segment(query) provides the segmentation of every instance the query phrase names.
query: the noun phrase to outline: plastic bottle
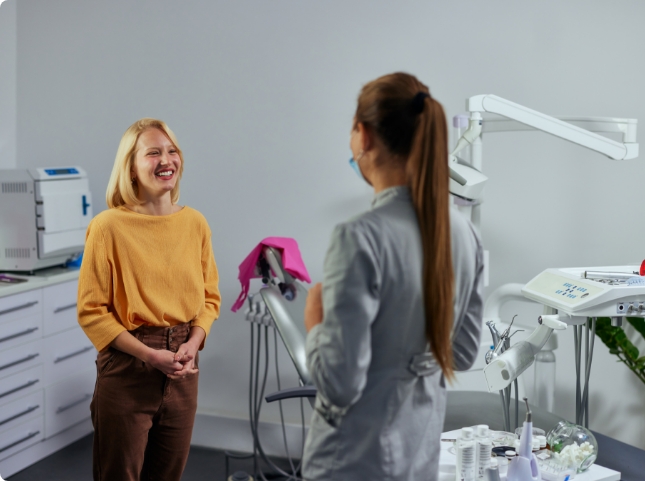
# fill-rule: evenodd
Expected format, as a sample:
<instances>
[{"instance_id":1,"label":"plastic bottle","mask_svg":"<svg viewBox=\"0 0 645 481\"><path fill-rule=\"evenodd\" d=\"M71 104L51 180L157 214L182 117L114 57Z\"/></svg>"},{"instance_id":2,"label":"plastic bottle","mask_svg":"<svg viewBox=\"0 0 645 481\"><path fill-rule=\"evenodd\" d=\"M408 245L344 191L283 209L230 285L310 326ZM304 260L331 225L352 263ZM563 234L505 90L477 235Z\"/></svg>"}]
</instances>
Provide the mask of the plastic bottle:
<instances>
[{"instance_id":1,"label":"plastic bottle","mask_svg":"<svg viewBox=\"0 0 645 481\"><path fill-rule=\"evenodd\" d=\"M467 427L461 429L461 436L456 445L457 458L456 463L456 481L476 481L476 444L474 437L473 429Z\"/></svg>"},{"instance_id":2,"label":"plastic bottle","mask_svg":"<svg viewBox=\"0 0 645 481\"><path fill-rule=\"evenodd\" d=\"M550 412L554 410L555 386L556 364L555 353L551 350L542 350L535 356L534 385L534 395L536 405Z\"/></svg>"},{"instance_id":3,"label":"plastic bottle","mask_svg":"<svg viewBox=\"0 0 645 481\"><path fill-rule=\"evenodd\" d=\"M497 459L492 456L490 464L486 469L484 473L483 479L486 481L500 481L501 479L500 472Z\"/></svg>"},{"instance_id":4,"label":"plastic bottle","mask_svg":"<svg viewBox=\"0 0 645 481\"><path fill-rule=\"evenodd\" d=\"M477 479L484 479L485 470L490 466L492 449L492 443L489 437L489 429L488 425L478 425L476 428L476 441L477 463Z\"/></svg>"}]
</instances>

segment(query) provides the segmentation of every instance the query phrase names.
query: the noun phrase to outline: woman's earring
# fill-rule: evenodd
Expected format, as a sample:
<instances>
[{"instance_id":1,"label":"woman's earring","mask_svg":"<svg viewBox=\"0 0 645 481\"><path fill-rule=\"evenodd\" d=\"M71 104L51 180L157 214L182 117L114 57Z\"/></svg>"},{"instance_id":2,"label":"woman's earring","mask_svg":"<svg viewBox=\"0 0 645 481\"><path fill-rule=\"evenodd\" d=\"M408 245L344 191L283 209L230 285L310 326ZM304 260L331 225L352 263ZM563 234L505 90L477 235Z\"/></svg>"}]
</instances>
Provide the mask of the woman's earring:
<instances>
[{"instance_id":1,"label":"woman's earring","mask_svg":"<svg viewBox=\"0 0 645 481\"><path fill-rule=\"evenodd\" d=\"M134 184L136 179L137 178L133 177L131 179L131 184L135 185Z\"/></svg>"}]
</instances>

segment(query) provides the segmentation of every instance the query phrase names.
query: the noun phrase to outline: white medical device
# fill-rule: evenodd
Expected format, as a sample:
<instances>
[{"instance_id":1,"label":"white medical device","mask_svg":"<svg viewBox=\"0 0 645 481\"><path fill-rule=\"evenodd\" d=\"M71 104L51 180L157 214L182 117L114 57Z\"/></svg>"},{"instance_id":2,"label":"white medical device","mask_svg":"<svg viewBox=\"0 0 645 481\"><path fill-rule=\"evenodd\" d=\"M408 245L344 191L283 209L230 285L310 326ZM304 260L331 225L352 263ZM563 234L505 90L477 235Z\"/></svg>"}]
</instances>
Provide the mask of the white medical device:
<instances>
[{"instance_id":1,"label":"white medical device","mask_svg":"<svg viewBox=\"0 0 645 481\"><path fill-rule=\"evenodd\" d=\"M589 378L593 355L596 321L598 317L609 317L613 326L622 326L624 316L645 317L645 277L640 276L640 267L635 265L577 268L554 268L545 270L522 287L522 294L527 298L545 306L554 314L539 317L540 325L529 338L516 344L492 360L484 369L489 391L504 389L532 363L535 356L547 341L553 329L564 329L569 325L574 326L574 340L577 380L576 389L576 423L588 425L588 402ZM586 331L585 352L585 376L582 384L582 362L583 327Z\"/></svg>"},{"instance_id":2,"label":"white medical device","mask_svg":"<svg viewBox=\"0 0 645 481\"><path fill-rule=\"evenodd\" d=\"M560 320L571 325L581 325L586 323L589 317L612 317L617 324L622 323L617 319L627 315L645 317L645 279L639 276L640 266L611 266L609 267L574 268L547 269L527 283L522 290L524 296L541 304L557 309Z\"/></svg>"},{"instance_id":3,"label":"white medical device","mask_svg":"<svg viewBox=\"0 0 645 481\"><path fill-rule=\"evenodd\" d=\"M63 264L68 260L83 251L87 226L92 217L92 200L86 173L81 167L58 167L50 168L0 170L0 271L32 271L43 268Z\"/></svg>"},{"instance_id":4,"label":"white medical device","mask_svg":"<svg viewBox=\"0 0 645 481\"><path fill-rule=\"evenodd\" d=\"M637 158L639 151L637 139L637 119L589 117L553 117L493 95L474 95L466 100L467 115L456 116L454 120L458 141L449 158L450 178L449 188L460 211L479 229L484 185L487 179L482 172L482 137L484 133L535 130L542 131L602 154L613 160L623 160ZM508 426L508 406L510 402L510 385L534 360L535 356L548 340L554 328L565 328L568 323L575 324L578 385L580 385L580 362L583 325L589 312L579 311L577 317L572 312L565 309L561 311L569 314L569 320L565 321L558 317L551 319L551 327L544 323L525 341L510 347L510 329L502 339L494 339L499 336L491 319L488 323L496 345L494 356L487 356L488 364L484 370L488 385L489 391L500 390ZM593 348L593 338L587 323L587 349L586 372L587 383ZM589 287L589 294L573 302L576 306L592 306L588 302L602 294ZM578 388L576 409L577 421L588 404L587 394L581 395ZM528 298L549 306L532 290L521 291ZM621 143L599 134L598 132L622 135ZM485 266L484 281L487 286L489 267L485 251ZM556 312L557 306L546 307L545 315ZM568 301L560 299L560 305L570 305ZM497 289L505 290L505 285ZM492 118L484 115L494 114Z\"/></svg>"},{"instance_id":5,"label":"white medical device","mask_svg":"<svg viewBox=\"0 0 645 481\"><path fill-rule=\"evenodd\" d=\"M482 134L489 132L499 132L529 130L542 131L600 153L611 159L620 160L632 159L638 156L639 146L636 142L637 120L633 119L590 117L552 117L494 95L487 94L474 96L467 99L466 104L469 116L459 116L455 118L455 126L458 130L459 139L449 158L450 176L450 193L465 201L462 205L478 206L483 196L483 189L487 179L482 172ZM622 143L611 139L595 132L622 134ZM465 160L457 155L469 146L471 160ZM476 210L472 214L473 223L479 228L479 216ZM502 118L483 118L482 113L496 114ZM466 131L461 135L461 128L467 127Z\"/></svg>"}]
</instances>

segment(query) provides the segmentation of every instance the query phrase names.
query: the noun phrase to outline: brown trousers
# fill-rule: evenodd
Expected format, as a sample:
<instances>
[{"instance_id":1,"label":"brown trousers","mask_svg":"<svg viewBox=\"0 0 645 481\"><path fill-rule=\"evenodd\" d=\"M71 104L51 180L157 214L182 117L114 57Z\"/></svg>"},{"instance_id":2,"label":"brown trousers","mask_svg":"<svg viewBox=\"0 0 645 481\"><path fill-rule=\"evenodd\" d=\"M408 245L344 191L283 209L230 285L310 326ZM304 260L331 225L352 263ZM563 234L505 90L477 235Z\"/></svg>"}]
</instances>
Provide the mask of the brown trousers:
<instances>
[{"instance_id":1,"label":"brown trousers","mask_svg":"<svg viewBox=\"0 0 645 481\"><path fill-rule=\"evenodd\" d=\"M127 354L109 347L97 355L97 380L90 408L94 429L93 456L93 475L95 481L179 481L187 460L197 404L198 374L181 379L172 380L158 370ZM143 326L131 332L139 341L154 349L165 349L175 352L188 338L190 322L170 328Z\"/></svg>"}]
</instances>

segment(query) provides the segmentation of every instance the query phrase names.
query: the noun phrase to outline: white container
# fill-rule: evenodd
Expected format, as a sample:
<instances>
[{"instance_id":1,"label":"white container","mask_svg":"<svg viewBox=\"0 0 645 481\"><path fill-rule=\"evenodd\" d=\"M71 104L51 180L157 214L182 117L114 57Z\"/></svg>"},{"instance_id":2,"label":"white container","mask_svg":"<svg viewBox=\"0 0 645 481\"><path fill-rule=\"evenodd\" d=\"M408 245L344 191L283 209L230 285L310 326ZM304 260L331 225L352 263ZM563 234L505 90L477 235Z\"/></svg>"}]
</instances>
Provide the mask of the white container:
<instances>
[{"instance_id":1,"label":"white container","mask_svg":"<svg viewBox=\"0 0 645 481\"><path fill-rule=\"evenodd\" d=\"M492 442L489 435L489 429L488 425L478 425L476 428L476 449L477 475L477 479L484 479L484 474L486 470L490 465L491 461L492 447Z\"/></svg>"},{"instance_id":2,"label":"white container","mask_svg":"<svg viewBox=\"0 0 645 481\"><path fill-rule=\"evenodd\" d=\"M457 457L456 464L456 481L476 481L476 464L477 460L476 449L476 444L472 428L462 428L461 433L461 438L457 441L456 448Z\"/></svg>"}]
</instances>

